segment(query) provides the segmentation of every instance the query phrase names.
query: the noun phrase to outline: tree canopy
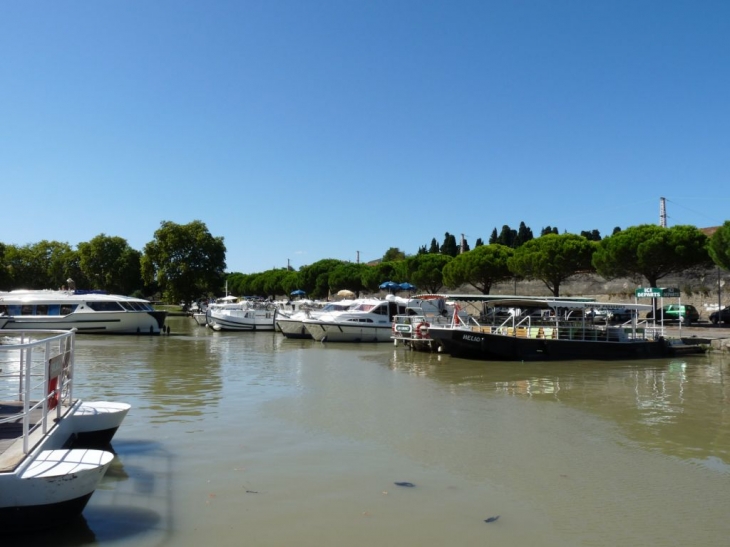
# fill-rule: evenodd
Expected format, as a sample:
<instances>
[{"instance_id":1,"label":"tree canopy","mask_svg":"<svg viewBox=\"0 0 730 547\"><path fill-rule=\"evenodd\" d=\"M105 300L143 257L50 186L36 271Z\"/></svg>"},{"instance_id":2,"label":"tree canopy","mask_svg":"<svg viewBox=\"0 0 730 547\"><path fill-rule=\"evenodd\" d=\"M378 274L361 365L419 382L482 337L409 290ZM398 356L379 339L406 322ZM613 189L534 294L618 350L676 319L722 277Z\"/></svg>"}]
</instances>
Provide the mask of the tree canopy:
<instances>
[{"instance_id":1,"label":"tree canopy","mask_svg":"<svg viewBox=\"0 0 730 547\"><path fill-rule=\"evenodd\" d=\"M465 284L469 284L483 294L489 294L493 284L512 278L513 276L508 266L508 260L514 253L513 249L503 245L493 244L476 246L473 250L460 254L445 266L443 270L443 279L445 284L453 289Z\"/></svg>"},{"instance_id":2,"label":"tree canopy","mask_svg":"<svg viewBox=\"0 0 730 547\"><path fill-rule=\"evenodd\" d=\"M710 266L711 262L707 249L707 237L694 226L680 225L668 228L655 225L639 225L615 233L599 242L592 262L597 272L606 279L643 276L652 287L657 287L659 280L671 274L676 274L695 267Z\"/></svg>"},{"instance_id":3,"label":"tree canopy","mask_svg":"<svg viewBox=\"0 0 730 547\"><path fill-rule=\"evenodd\" d=\"M713 261L725 270L730 270L730 221L726 221L721 227L719 227L709 240L708 251Z\"/></svg>"},{"instance_id":4,"label":"tree canopy","mask_svg":"<svg viewBox=\"0 0 730 547\"><path fill-rule=\"evenodd\" d=\"M141 253L131 248L124 238L108 236L102 233L87 242L79 243L78 248L79 261L81 268L88 278L92 288L119 294L130 294L142 286L141 268L140 264Z\"/></svg>"},{"instance_id":5,"label":"tree canopy","mask_svg":"<svg viewBox=\"0 0 730 547\"><path fill-rule=\"evenodd\" d=\"M450 255L430 254L422 254L407 258L405 262L406 270L405 274L406 280L416 286L421 290L432 293L438 293L442 288L444 284L443 277L443 268L454 259Z\"/></svg>"},{"instance_id":6,"label":"tree canopy","mask_svg":"<svg viewBox=\"0 0 730 547\"><path fill-rule=\"evenodd\" d=\"M547 234L529 241L516 249L513 256L507 261L512 273L524 278L541 280L552 293L556 297L560 296L560 286L564 281L577 273L592 270L591 258L595 248L595 244L580 236L572 234Z\"/></svg>"},{"instance_id":7,"label":"tree canopy","mask_svg":"<svg viewBox=\"0 0 730 547\"><path fill-rule=\"evenodd\" d=\"M148 283L157 281L167 300L173 302L184 301L188 304L211 291L219 290L224 278L226 248L222 237L213 237L203 222L197 220L185 225L180 225L170 221L163 221L154 235L154 240L146 244L141 262L143 279Z\"/></svg>"}]
</instances>

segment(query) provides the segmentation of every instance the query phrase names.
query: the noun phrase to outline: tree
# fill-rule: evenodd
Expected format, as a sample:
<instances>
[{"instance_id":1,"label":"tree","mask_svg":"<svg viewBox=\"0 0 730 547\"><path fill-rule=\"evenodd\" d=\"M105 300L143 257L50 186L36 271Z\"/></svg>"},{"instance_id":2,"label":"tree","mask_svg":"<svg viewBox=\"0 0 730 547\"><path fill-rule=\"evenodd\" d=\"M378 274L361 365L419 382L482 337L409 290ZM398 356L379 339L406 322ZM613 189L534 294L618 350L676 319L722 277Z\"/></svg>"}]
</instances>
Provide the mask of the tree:
<instances>
[{"instance_id":1,"label":"tree","mask_svg":"<svg viewBox=\"0 0 730 547\"><path fill-rule=\"evenodd\" d=\"M498 234L495 226L492 232L488 241L489 244L494 244L499 243L498 238Z\"/></svg>"},{"instance_id":2,"label":"tree","mask_svg":"<svg viewBox=\"0 0 730 547\"><path fill-rule=\"evenodd\" d=\"M308 266L304 266L300 268L301 289L306 291L308 295L314 298L327 298L330 292L329 281L329 273L336 267L344 262L337 259L323 259Z\"/></svg>"},{"instance_id":3,"label":"tree","mask_svg":"<svg viewBox=\"0 0 730 547\"><path fill-rule=\"evenodd\" d=\"M166 299L169 303L183 301L188 305L200 296L220 287L224 278L226 248L222 237L213 237L203 222L196 220L182 226L170 221L163 221L154 235L154 240L145 245L144 254L141 259L142 274L146 284L156 280Z\"/></svg>"},{"instance_id":4,"label":"tree","mask_svg":"<svg viewBox=\"0 0 730 547\"><path fill-rule=\"evenodd\" d=\"M730 221L726 221L721 227L719 227L709 240L708 251L713 261L723 269L730 270Z\"/></svg>"},{"instance_id":5,"label":"tree","mask_svg":"<svg viewBox=\"0 0 730 547\"><path fill-rule=\"evenodd\" d=\"M507 225L503 225L502 229L495 243L514 248L517 235L517 231L511 228Z\"/></svg>"},{"instance_id":6,"label":"tree","mask_svg":"<svg viewBox=\"0 0 730 547\"><path fill-rule=\"evenodd\" d=\"M439 250L441 254L449 256L454 257L459 253L459 248L456 242L455 236L446 231L444 241Z\"/></svg>"},{"instance_id":7,"label":"tree","mask_svg":"<svg viewBox=\"0 0 730 547\"><path fill-rule=\"evenodd\" d=\"M451 256L443 254L427 254L425 255L417 255L406 259L405 264L406 271L405 274L406 280L422 290L432 293L438 293L442 288L444 284L443 277L443 268L454 259Z\"/></svg>"},{"instance_id":8,"label":"tree","mask_svg":"<svg viewBox=\"0 0 730 547\"><path fill-rule=\"evenodd\" d=\"M530 279L538 279L542 281L555 297L560 296L560 285L567 279L577 273L591 270L591 258L595 248L595 244L580 236L573 234L548 234L529 241L515 250L513 257L508 260L508 264L511 271L518 276Z\"/></svg>"},{"instance_id":9,"label":"tree","mask_svg":"<svg viewBox=\"0 0 730 547\"><path fill-rule=\"evenodd\" d=\"M581 231L580 235L591 241L600 241L601 239L600 233L598 230L594 229L595 230L587 231Z\"/></svg>"},{"instance_id":10,"label":"tree","mask_svg":"<svg viewBox=\"0 0 730 547\"><path fill-rule=\"evenodd\" d=\"M436 254L440 252L440 249L437 240L434 238L432 238L428 252L432 254Z\"/></svg>"},{"instance_id":11,"label":"tree","mask_svg":"<svg viewBox=\"0 0 730 547\"><path fill-rule=\"evenodd\" d=\"M671 274L681 273L688 269L696 267L708 267L712 264L707 249L707 237L695 227L683 225L666 228L655 225L639 225L616 233L600 242L593 257L593 264L598 273L606 278L645 276L651 287L656 287L659 280Z\"/></svg>"},{"instance_id":12,"label":"tree","mask_svg":"<svg viewBox=\"0 0 730 547\"><path fill-rule=\"evenodd\" d=\"M477 238L476 242L475 243L475 248L484 245L483 240L481 238Z\"/></svg>"},{"instance_id":13,"label":"tree","mask_svg":"<svg viewBox=\"0 0 730 547\"><path fill-rule=\"evenodd\" d=\"M362 276L363 288L371 292L377 292L379 289L379 285L386 281L404 280L406 276L406 262L409 259L391 262L382 262L376 265L363 270ZM424 255L415 255L419 257Z\"/></svg>"},{"instance_id":14,"label":"tree","mask_svg":"<svg viewBox=\"0 0 730 547\"><path fill-rule=\"evenodd\" d=\"M365 289L363 281L365 270L371 268L367 265L348 262L339 264L330 272L328 280L330 290L334 293L340 290L345 289L355 292L358 296L361 291Z\"/></svg>"},{"instance_id":15,"label":"tree","mask_svg":"<svg viewBox=\"0 0 730 547\"><path fill-rule=\"evenodd\" d=\"M541 231L541 236L547 235L550 234L559 234L558 228L556 227L546 226L548 227L544 227Z\"/></svg>"},{"instance_id":16,"label":"tree","mask_svg":"<svg viewBox=\"0 0 730 547\"><path fill-rule=\"evenodd\" d=\"M478 290L483 294L489 294L493 284L513 278L513 276L508 266L508 260L515 252L505 245L493 244L486 246L480 246L468 252L459 255L446 265L443 270L443 280L446 285L452 288L456 288L466 283Z\"/></svg>"},{"instance_id":17,"label":"tree","mask_svg":"<svg viewBox=\"0 0 730 547\"><path fill-rule=\"evenodd\" d=\"M405 259L405 253L396 247L390 247L386 252L382 258L382 261L385 262Z\"/></svg>"},{"instance_id":18,"label":"tree","mask_svg":"<svg viewBox=\"0 0 730 547\"><path fill-rule=\"evenodd\" d=\"M520 246L528 241L534 239L534 237L531 229L526 226L524 222L521 222L515 237L514 244L515 248Z\"/></svg>"},{"instance_id":19,"label":"tree","mask_svg":"<svg viewBox=\"0 0 730 547\"><path fill-rule=\"evenodd\" d=\"M130 294L143 286L140 263L141 253L131 248L124 238L107 236L103 233L86 242L79 243L78 247L79 263L92 288L105 290L111 293Z\"/></svg>"},{"instance_id":20,"label":"tree","mask_svg":"<svg viewBox=\"0 0 730 547\"><path fill-rule=\"evenodd\" d=\"M86 287L86 279L82 276L78 266L78 254L66 243L54 241L43 240L37 243L20 247L10 245L5 248L5 262L9 279L6 283L14 288L41 289L58 288L66 284L66 280L70 277L75 280L77 287Z\"/></svg>"},{"instance_id":21,"label":"tree","mask_svg":"<svg viewBox=\"0 0 730 547\"><path fill-rule=\"evenodd\" d=\"M4 243L0 243L0 290L10 290L9 277L9 269L5 261L5 251L6 247Z\"/></svg>"}]
</instances>

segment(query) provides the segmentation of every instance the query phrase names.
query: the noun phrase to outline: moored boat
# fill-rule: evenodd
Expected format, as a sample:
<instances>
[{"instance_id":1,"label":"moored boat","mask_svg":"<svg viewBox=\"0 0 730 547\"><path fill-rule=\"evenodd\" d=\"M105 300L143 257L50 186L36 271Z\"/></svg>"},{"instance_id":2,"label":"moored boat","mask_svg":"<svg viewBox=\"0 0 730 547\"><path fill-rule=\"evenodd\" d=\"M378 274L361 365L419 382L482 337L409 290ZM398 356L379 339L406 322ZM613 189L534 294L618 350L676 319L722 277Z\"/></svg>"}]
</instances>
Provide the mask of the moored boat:
<instances>
[{"instance_id":1,"label":"moored boat","mask_svg":"<svg viewBox=\"0 0 730 547\"><path fill-rule=\"evenodd\" d=\"M277 309L275 320L276 329L282 333L286 338L301 339L311 339L312 336L304 324L304 320L312 318L315 319L325 314L338 311L344 311L350 308L355 301L351 300L343 300L335 302L329 302L319 306L314 303L309 306L303 307L298 311L291 313Z\"/></svg>"},{"instance_id":2,"label":"moored boat","mask_svg":"<svg viewBox=\"0 0 730 547\"><path fill-rule=\"evenodd\" d=\"M602 360L651 358L672 355L687 348L681 346L681 342L667 340L661 327L653 327L639 322L638 313L651 309L651 305L635 304L620 304L621 308L631 311L631 319L620 325L595 324L586 312L590 310L609 309L620 305L610 303L566 301L562 300L532 300L509 299L491 301L489 305L513 310L507 317L490 325L481 324L471 316L467 322L455 317L450 325L438 325L429 329L433 349L459 356L495 360L511 360L515 361L544 360L598 359Z\"/></svg>"},{"instance_id":3,"label":"moored boat","mask_svg":"<svg viewBox=\"0 0 730 547\"><path fill-rule=\"evenodd\" d=\"M147 334L158 335L165 330L166 311L155 310L148 300L120 295L109 294L103 291L67 290L16 290L0 293L0 316L4 316L5 324L2 328L19 330L36 329L76 329L78 333L125 334Z\"/></svg>"},{"instance_id":4,"label":"moored boat","mask_svg":"<svg viewBox=\"0 0 730 547\"><path fill-rule=\"evenodd\" d=\"M433 298L404 298L392 295L388 295L384 300L374 299L361 299L348 309L324 314L316 318L309 318L304 320L304 325L315 340L327 342L385 342L391 340L393 329L393 320L395 316L407 314L413 315L440 314L446 315L447 311L444 307L443 299Z\"/></svg>"},{"instance_id":5,"label":"moored boat","mask_svg":"<svg viewBox=\"0 0 730 547\"><path fill-rule=\"evenodd\" d=\"M206 312L207 326L217 331L273 331L276 308L273 303L247 300L210 304Z\"/></svg>"},{"instance_id":6,"label":"moored boat","mask_svg":"<svg viewBox=\"0 0 730 547\"><path fill-rule=\"evenodd\" d=\"M81 513L113 460L115 454L104 449L128 412L129 405L122 403L100 402L85 402L73 398L74 339L75 331L6 331L0 331L0 478L0 535L55 526L68 522Z\"/></svg>"}]
</instances>

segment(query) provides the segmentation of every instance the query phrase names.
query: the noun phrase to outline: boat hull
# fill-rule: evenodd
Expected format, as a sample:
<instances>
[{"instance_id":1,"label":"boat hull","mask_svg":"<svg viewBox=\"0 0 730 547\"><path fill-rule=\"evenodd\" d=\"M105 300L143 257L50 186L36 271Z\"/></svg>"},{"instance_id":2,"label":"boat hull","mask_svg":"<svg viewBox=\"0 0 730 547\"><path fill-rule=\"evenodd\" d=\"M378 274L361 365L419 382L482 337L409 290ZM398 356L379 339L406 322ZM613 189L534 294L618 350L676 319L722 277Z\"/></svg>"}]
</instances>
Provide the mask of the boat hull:
<instances>
[{"instance_id":1,"label":"boat hull","mask_svg":"<svg viewBox=\"0 0 730 547\"><path fill-rule=\"evenodd\" d=\"M274 331L274 311L268 311L261 313L251 311L235 310L213 311L209 310L207 314L207 322L208 326L217 331Z\"/></svg>"},{"instance_id":2,"label":"boat hull","mask_svg":"<svg viewBox=\"0 0 730 547\"><path fill-rule=\"evenodd\" d=\"M277 329L287 338L298 339L312 339L312 336L305 326L303 321L294 319L282 318L277 317L276 324Z\"/></svg>"},{"instance_id":3,"label":"boat hull","mask_svg":"<svg viewBox=\"0 0 730 547\"><path fill-rule=\"evenodd\" d=\"M316 322L305 321L304 324L307 330L316 341L331 342L387 342L391 340L391 324L375 325L363 326L363 325L340 323Z\"/></svg>"},{"instance_id":4,"label":"boat hull","mask_svg":"<svg viewBox=\"0 0 730 547\"><path fill-rule=\"evenodd\" d=\"M438 351L449 353L454 356L492 360L527 361L572 360L594 360L640 359L661 357L673 354L671 348L662 338L654 340L608 341L586 340L536 339L478 332L462 329L432 327L429 332L434 348Z\"/></svg>"},{"instance_id":5,"label":"boat hull","mask_svg":"<svg viewBox=\"0 0 730 547\"><path fill-rule=\"evenodd\" d=\"M26 467L17 473L3 477L0 493L0 529L4 532L13 532L25 530L52 527L67 521L77 515L82 511L112 462L114 455L107 451L83 449L56 449L54 450L42 450L30 456Z\"/></svg>"},{"instance_id":6,"label":"boat hull","mask_svg":"<svg viewBox=\"0 0 730 547\"><path fill-rule=\"evenodd\" d=\"M75 328L78 333L89 334L147 334L158 335L163 331L167 312L161 311L135 312L121 311L119 312L103 312L75 313L65 316L9 316L3 328L9 330L67 330Z\"/></svg>"}]
</instances>

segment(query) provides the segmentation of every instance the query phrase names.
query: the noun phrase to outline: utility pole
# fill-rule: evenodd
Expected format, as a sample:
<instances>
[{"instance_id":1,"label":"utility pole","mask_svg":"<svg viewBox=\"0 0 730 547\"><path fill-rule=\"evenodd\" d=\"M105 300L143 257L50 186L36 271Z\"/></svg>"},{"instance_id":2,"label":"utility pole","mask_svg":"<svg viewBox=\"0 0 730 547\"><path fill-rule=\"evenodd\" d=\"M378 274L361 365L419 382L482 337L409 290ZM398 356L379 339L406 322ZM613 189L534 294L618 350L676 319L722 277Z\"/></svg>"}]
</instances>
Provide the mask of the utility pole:
<instances>
[{"instance_id":1,"label":"utility pole","mask_svg":"<svg viewBox=\"0 0 730 547\"><path fill-rule=\"evenodd\" d=\"M356 251L357 255L356 262L358 265L360 262L360 251Z\"/></svg>"},{"instance_id":2,"label":"utility pole","mask_svg":"<svg viewBox=\"0 0 730 547\"><path fill-rule=\"evenodd\" d=\"M664 197L660 197L660 221L659 223L660 227L666 228L667 226L666 206Z\"/></svg>"}]
</instances>

